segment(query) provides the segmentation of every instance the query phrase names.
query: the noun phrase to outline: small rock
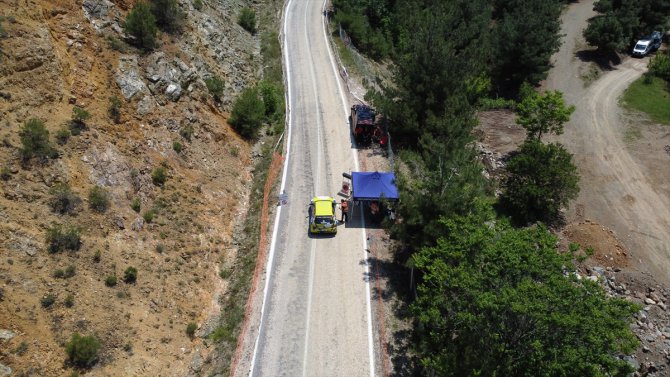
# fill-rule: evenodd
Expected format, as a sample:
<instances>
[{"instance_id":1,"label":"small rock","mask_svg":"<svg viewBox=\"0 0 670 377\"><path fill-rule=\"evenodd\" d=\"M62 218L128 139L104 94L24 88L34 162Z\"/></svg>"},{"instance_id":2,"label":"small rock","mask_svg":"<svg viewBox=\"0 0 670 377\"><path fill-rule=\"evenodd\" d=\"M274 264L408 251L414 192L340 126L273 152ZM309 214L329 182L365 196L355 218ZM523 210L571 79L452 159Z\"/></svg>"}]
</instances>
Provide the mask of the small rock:
<instances>
[{"instance_id":1,"label":"small rock","mask_svg":"<svg viewBox=\"0 0 670 377\"><path fill-rule=\"evenodd\" d=\"M655 301L650 298L646 298L644 301L645 304L650 305L655 305L656 303L656 301Z\"/></svg>"},{"instance_id":2,"label":"small rock","mask_svg":"<svg viewBox=\"0 0 670 377\"><path fill-rule=\"evenodd\" d=\"M6 341L10 340L16 335L13 331L6 329L0 329L0 340Z\"/></svg>"},{"instance_id":3,"label":"small rock","mask_svg":"<svg viewBox=\"0 0 670 377\"><path fill-rule=\"evenodd\" d=\"M144 219L141 217L137 217L131 224L131 229L135 231L138 231L143 229L144 223Z\"/></svg>"},{"instance_id":4,"label":"small rock","mask_svg":"<svg viewBox=\"0 0 670 377\"><path fill-rule=\"evenodd\" d=\"M648 346L644 346L643 345L642 350L645 353L649 353L651 351L649 347Z\"/></svg>"},{"instance_id":5,"label":"small rock","mask_svg":"<svg viewBox=\"0 0 670 377\"><path fill-rule=\"evenodd\" d=\"M113 221L114 221L114 225L118 227L118 228L123 230L125 227L123 220L124 219L119 216L115 217Z\"/></svg>"},{"instance_id":6,"label":"small rock","mask_svg":"<svg viewBox=\"0 0 670 377\"><path fill-rule=\"evenodd\" d=\"M0 363L0 377L7 377L11 376L13 371L12 370L11 368L5 365Z\"/></svg>"}]
</instances>

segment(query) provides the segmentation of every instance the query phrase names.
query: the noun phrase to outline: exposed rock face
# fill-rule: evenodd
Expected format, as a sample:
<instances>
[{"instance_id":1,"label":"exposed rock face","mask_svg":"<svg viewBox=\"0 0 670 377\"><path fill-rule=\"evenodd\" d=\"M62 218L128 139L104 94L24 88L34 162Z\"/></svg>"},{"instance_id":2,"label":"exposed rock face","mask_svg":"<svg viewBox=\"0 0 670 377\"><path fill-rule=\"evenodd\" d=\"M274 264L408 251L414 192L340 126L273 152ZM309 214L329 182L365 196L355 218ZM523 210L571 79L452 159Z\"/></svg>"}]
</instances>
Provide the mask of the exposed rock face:
<instances>
[{"instance_id":1,"label":"exposed rock face","mask_svg":"<svg viewBox=\"0 0 670 377\"><path fill-rule=\"evenodd\" d=\"M131 99L137 94L141 92L148 93L148 89L140 75L140 68L139 68L137 56L133 55L124 55L119 58L119 64L115 79L123 97L127 100Z\"/></svg>"},{"instance_id":2,"label":"exposed rock face","mask_svg":"<svg viewBox=\"0 0 670 377\"><path fill-rule=\"evenodd\" d=\"M113 144L109 143L102 148L96 147L91 148L82 158L83 162L87 163L91 166L90 175L90 181L99 186L110 186L129 185L130 181L130 166L126 159Z\"/></svg>"}]
</instances>

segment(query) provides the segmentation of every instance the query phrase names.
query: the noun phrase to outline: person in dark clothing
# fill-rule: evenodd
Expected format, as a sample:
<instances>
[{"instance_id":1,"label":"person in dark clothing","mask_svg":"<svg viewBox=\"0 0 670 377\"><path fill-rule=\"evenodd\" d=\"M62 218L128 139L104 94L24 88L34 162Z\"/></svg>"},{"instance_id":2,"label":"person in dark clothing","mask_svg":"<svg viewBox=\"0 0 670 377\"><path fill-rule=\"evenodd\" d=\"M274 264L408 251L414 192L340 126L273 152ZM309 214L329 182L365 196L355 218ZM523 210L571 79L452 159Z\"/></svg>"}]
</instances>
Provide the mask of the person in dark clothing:
<instances>
[{"instance_id":1,"label":"person in dark clothing","mask_svg":"<svg viewBox=\"0 0 670 377\"><path fill-rule=\"evenodd\" d=\"M346 222L348 219L348 201L347 201L343 199L341 200L341 204L340 206L342 215L341 216L341 222Z\"/></svg>"}]
</instances>

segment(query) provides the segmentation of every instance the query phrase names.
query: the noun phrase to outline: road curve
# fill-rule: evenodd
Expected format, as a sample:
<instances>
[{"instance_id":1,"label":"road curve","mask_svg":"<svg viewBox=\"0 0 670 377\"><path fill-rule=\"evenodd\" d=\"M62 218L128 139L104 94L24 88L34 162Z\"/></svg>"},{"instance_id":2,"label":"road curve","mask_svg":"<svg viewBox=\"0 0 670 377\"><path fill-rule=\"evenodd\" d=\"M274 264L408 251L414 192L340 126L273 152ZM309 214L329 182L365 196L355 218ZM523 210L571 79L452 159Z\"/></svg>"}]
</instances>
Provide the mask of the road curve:
<instances>
[{"instance_id":1,"label":"road curve","mask_svg":"<svg viewBox=\"0 0 670 377\"><path fill-rule=\"evenodd\" d=\"M342 172L349 172L357 168L356 154L352 148L346 111L348 106L327 41L323 16L323 0L296 0L286 3L284 18L284 44L290 114L289 159L285 166L285 180L282 185L290 200L282 209L275 225L277 229L269 255L265 289L261 300L262 312L255 341L253 347L249 369L249 376L374 376L375 372L365 231L357 215L345 226L341 225L335 237L313 237L307 234L307 205L313 195L336 195L341 185Z\"/></svg>"},{"instance_id":2,"label":"road curve","mask_svg":"<svg viewBox=\"0 0 670 377\"><path fill-rule=\"evenodd\" d=\"M634 256L638 266L668 280L670 276L669 262L670 256L670 199L655 187L643 162L634 158L623 139L626 126L618 101L624 90L645 72L648 59L624 58L622 63L605 72L589 86L585 88L580 75L580 62L576 56L579 46L586 46L581 34L588 18L595 14L592 9L594 0L570 4L562 17L563 46L553 59L554 67L550 72L546 82L546 88L563 91L567 102L576 106L576 110L565 127L565 134L559 138L573 153L582 178L580 185L581 191L573 206L578 208L571 211L571 218L585 217L612 228L623 241Z\"/></svg>"}]
</instances>

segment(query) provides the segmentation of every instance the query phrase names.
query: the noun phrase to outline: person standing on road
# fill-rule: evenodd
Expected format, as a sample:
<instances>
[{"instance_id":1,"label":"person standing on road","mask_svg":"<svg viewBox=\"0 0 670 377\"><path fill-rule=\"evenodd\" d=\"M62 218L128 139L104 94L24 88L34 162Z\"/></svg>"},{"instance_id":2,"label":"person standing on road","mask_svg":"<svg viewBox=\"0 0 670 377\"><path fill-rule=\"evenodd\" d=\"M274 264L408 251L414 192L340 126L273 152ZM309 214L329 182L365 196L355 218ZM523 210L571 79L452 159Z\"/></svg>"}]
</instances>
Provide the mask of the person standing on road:
<instances>
[{"instance_id":1,"label":"person standing on road","mask_svg":"<svg viewBox=\"0 0 670 377\"><path fill-rule=\"evenodd\" d=\"M348 219L348 201L341 199L341 203L340 207L341 211L341 222L345 223Z\"/></svg>"}]
</instances>

